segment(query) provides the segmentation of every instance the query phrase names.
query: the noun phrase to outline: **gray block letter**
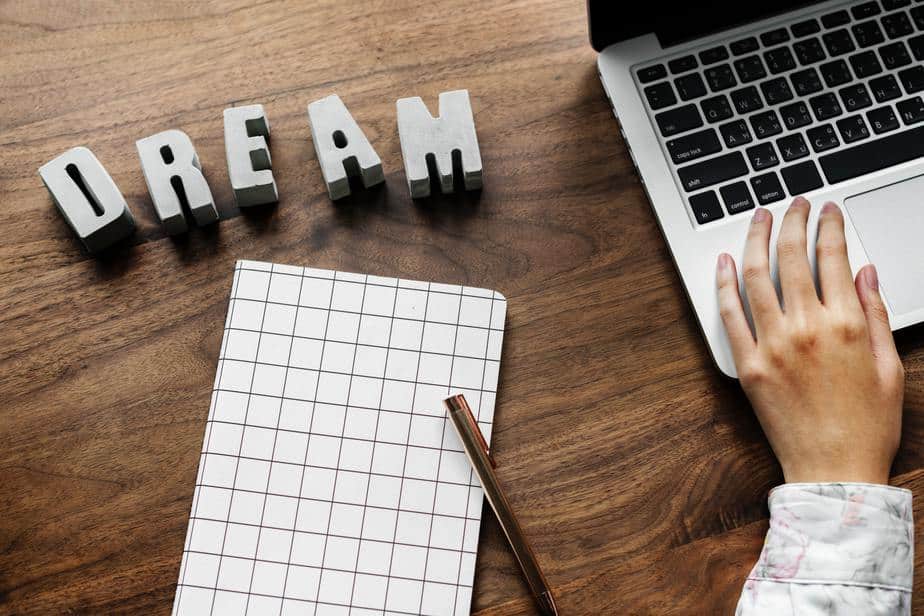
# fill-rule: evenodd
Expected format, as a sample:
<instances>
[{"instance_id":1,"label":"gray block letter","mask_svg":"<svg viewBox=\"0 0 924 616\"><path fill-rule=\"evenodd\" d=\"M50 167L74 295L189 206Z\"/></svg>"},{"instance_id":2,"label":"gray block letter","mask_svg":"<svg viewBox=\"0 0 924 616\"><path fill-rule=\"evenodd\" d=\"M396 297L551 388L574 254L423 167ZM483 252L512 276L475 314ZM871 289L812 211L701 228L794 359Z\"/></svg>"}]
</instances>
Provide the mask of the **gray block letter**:
<instances>
[{"instance_id":1,"label":"gray block letter","mask_svg":"<svg viewBox=\"0 0 924 616\"><path fill-rule=\"evenodd\" d=\"M482 164L472 111L467 90L444 92L439 95L439 116L434 119L420 97L405 98L397 100L397 118L399 135L409 190L412 198L428 197L430 193L430 182L426 158L432 155L439 176L442 192L446 194L453 192L453 153L458 151L461 156L461 164L465 190L475 190L482 187Z\"/></svg>"},{"instance_id":2,"label":"gray block letter","mask_svg":"<svg viewBox=\"0 0 924 616\"><path fill-rule=\"evenodd\" d=\"M256 104L247 106L224 109L224 134L227 166L235 200L238 207L243 208L276 202L279 198L271 167L271 159L267 143L270 131L269 124L262 104Z\"/></svg>"},{"instance_id":3,"label":"gray block letter","mask_svg":"<svg viewBox=\"0 0 924 616\"><path fill-rule=\"evenodd\" d=\"M365 188L384 182L384 176L381 160L360 128L340 98L335 94L308 104L308 113L312 136L319 164L331 199L337 200L350 194L348 177L359 175Z\"/></svg>"},{"instance_id":4,"label":"gray block letter","mask_svg":"<svg viewBox=\"0 0 924 616\"><path fill-rule=\"evenodd\" d=\"M89 252L98 252L132 233L135 226L133 218L123 196L111 177L93 153L87 147L74 147L40 167L39 174L59 210Z\"/></svg>"},{"instance_id":5,"label":"gray block letter","mask_svg":"<svg viewBox=\"0 0 924 616\"><path fill-rule=\"evenodd\" d=\"M208 185L201 171L201 165L191 140L184 132L177 130L168 130L136 141L136 145L147 185L157 214L167 233L172 235L185 232L187 227L178 191L183 190L190 210L197 225L202 226L218 220L218 214Z\"/></svg>"}]
</instances>

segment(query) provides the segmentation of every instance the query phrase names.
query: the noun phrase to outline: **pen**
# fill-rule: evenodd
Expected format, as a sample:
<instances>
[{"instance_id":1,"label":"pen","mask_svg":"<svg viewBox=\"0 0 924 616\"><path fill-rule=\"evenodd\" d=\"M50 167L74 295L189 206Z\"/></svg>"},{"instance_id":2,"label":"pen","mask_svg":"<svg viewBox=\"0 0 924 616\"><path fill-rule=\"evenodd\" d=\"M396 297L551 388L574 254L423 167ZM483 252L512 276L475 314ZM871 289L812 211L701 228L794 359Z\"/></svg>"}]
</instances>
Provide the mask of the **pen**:
<instances>
[{"instance_id":1,"label":"pen","mask_svg":"<svg viewBox=\"0 0 924 616\"><path fill-rule=\"evenodd\" d=\"M465 453L481 483L485 495L495 514L521 568L528 584L542 613L547 616L557 616L557 611L551 590L508 502L501 489L494 471L495 463L489 451L487 444L463 395L455 395L444 401L450 419L463 445Z\"/></svg>"}]
</instances>

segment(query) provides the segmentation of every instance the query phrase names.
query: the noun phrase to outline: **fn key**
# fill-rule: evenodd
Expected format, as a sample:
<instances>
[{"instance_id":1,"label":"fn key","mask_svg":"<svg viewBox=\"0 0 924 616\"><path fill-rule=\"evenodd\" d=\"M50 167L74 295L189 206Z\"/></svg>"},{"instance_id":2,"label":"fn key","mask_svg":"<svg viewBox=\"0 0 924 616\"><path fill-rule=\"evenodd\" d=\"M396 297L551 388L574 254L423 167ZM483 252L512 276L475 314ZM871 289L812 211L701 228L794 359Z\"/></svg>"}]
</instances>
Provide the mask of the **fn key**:
<instances>
[{"instance_id":1,"label":"fn key","mask_svg":"<svg viewBox=\"0 0 924 616\"><path fill-rule=\"evenodd\" d=\"M708 191L690 197L689 202L698 223L703 224L722 218L724 214L715 191Z\"/></svg>"}]
</instances>

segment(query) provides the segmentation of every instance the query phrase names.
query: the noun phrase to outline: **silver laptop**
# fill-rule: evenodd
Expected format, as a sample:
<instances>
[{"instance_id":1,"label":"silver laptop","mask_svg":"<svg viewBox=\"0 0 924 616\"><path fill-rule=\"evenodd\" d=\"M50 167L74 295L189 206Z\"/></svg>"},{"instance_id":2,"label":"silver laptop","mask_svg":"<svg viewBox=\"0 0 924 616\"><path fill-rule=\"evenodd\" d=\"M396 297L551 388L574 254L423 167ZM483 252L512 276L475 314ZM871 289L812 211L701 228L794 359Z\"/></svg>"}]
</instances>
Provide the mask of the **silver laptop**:
<instances>
[{"instance_id":1,"label":"silver laptop","mask_svg":"<svg viewBox=\"0 0 924 616\"><path fill-rule=\"evenodd\" d=\"M668 244L714 360L724 374L736 376L731 353L716 303L715 266L718 253L731 252L740 266L747 226L756 207L765 207L775 212L774 244L782 214L795 195L803 195L813 204L809 227L812 264L818 210L829 200L843 205L851 265L855 272L867 262L876 263L893 330L924 321L924 0L869 0L857 2L727 1L694 3L675 0L623 3L610 0L588 0L591 42L600 53L597 67L621 131ZM770 260L776 278L776 257Z\"/></svg>"}]
</instances>

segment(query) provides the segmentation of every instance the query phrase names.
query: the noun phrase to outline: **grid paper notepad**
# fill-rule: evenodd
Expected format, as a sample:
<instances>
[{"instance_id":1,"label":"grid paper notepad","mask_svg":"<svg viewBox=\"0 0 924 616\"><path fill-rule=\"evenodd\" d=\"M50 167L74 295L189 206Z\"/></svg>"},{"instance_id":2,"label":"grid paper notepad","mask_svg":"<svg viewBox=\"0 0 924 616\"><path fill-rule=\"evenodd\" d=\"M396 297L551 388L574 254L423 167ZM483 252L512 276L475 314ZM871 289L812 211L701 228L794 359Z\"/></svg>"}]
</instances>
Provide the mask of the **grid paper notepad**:
<instances>
[{"instance_id":1,"label":"grid paper notepad","mask_svg":"<svg viewBox=\"0 0 924 616\"><path fill-rule=\"evenodd\" d=\"M469 614L483 494L444 411L442 400L454 393L464 393L486 438L490 440L506 309L505 297L490 290L247 261L237 262L173 610L173 615L342 615Z\"/></svg>"}]
</instances>

